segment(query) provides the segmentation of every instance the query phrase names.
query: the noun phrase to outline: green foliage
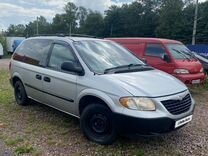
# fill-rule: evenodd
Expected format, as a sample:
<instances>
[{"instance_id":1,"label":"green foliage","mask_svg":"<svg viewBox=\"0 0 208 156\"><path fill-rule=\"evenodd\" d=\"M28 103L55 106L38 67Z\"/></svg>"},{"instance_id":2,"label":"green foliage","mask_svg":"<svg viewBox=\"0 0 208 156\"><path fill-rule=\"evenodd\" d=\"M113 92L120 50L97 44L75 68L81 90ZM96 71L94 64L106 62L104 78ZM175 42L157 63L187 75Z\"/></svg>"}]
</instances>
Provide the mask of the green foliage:
<instances>
[{"instance_id":1,"label":"green foliage","mask_svg":"<svg viewBox=\"0 0 208 156\"><path fill-rule=\"evenodd\" d=\"M14 146L18 144L19 143L25 141L21 138L9 138L11 139L6 139L6 145L10 146Z\"/></svg>"},{"instance_id":2,"label":"green foliage","mask_svg":"<svg viewBox=\"0 0 208 156\"><path fill-rule=\"evenodd\" d=\"M46 18L42 16L38 17L35 21L29 23L28 25L27 23L24 34L26 37L34 36L36 34L50 34L52 31L51 24L47 22ZM38 23L38 32L37 31L37 21Z\"/></svg>"},{"instance_id":3,"label":"green foliage","mask_svg":"<svg viewBox=\"0 0 208 156\"><path fill-rule=\"evenodd\" d=\"M64 9L64 13L60 14L56 14L51 24L42 16L38 18L38 22L39 34L51 34L62 33L67 34L72 33L76 33L92 35L102 37L110 37L108 36L117 37L158 37L169 38L173 39L180 40L186 43L190 43L192 35L193 24L195 5L194 0L137 0L129 4L124 4L121 6L112 6L106 10L104 15L98 12L94 12L83 7L78 7L74 4L70 2L65 5ZM208 43L208 37L207 39L208 31L208 11L207 13L208 5L208 1L199 4L199 15L197 33L197 39L198 43ZM7 35L20 36L24 36L29 37L35 35L37 32L37 19L24 26L20 24L18 25L10 25L7 31ZM1 37L0 40L1 43Z\"/></svg>"},{"instance_id":4,"label":"green foliage","mask_svg":"<svg viewBox=\"0 0 208 156\"><path fill-rule=\"evenodd\" d=\"M183 16L182 12L184 4L182 0L163 0L161 8L159 12L159 24L157 28L157 36L162 37L167 37L167 36L172 39L179 37L176 35L180 35L183 31Z\"/></svg>"},{"instance_id":5,"label":"green foliage","mask_svg":"<svg viewBox=\"0 0 208 156\"><path fill-rule=\"evenodd\" d=\"M4 51L6 48L6 39L1 33L0 36L0 43L2 44Z\"/></svg>"},{"instance_id":6,"label":"green foliage","mask_svg":"<svg viewBox=\"0 0 208 156\"><path fill-rule=\"evenodd\" d=\"M86 18L85 22L81 25L80 30L81 28L83 32L87 34L89 34L95 36L101 37L103 36L104 26L104 22L103 17L100 13L96 12L93 12L91 11Z\"/></svg>"},{"instance_id":7,"label":"green foliage","mask_svg":"<svg viewBox=\"0 0 208 156\"><path fill-rule=\"evenodd\" d=\"M34 148L28 145L24 145L26 146L21 146L16 148L15 153L18 155L24 154L31 153L34 151Z\"/></svg>"},{"instance_id":8,"label":"green foliage","mask_svg":"<svg viewBox=\"0 0 208 156\"><path fill-rule=\"evenodd\" d=\"M8 28L7 33L6 32L7 36L24 36L25 28L25 26L21 24L15 25L11 24Z\"/></svg>"}]
</instances>

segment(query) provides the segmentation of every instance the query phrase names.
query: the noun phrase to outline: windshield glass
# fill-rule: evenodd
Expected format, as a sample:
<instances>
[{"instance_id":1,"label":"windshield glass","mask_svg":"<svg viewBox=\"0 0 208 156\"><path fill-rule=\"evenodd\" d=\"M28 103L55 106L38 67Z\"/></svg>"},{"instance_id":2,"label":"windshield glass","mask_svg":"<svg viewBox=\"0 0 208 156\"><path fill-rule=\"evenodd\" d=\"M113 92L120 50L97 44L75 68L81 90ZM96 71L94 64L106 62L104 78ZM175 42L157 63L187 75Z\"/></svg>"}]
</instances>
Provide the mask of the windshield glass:
<instances>
[{"instance_id":1,"label":"windshield glass","mask_svg":"<svg viewBox=\"0 0 208 156\"><path fill-rule=\"evenodd\" d=\"M96 40L98 41L93 40L89 40L87 41L80 41L74 42L74 45L80 55L84 61L92 71L96 73L103 74L106 69L132 64L139 64L144 65L144 63L137 58L127 50L124 48L115 43L108 41L102 41Z\"/></svg>"},{"instance_id":2,"label":"windshield glass","mask_svg":"<svg viewBox=\"0 0 208 156\"><path fill-rule=\"evenodd\" d=\"M175 60L182 60L186 59L189 60L194 59L194 57L190 50L184 45L182 44L167 44L167 48L168 48L172 56Z\"/></svg>"}]
</instances>

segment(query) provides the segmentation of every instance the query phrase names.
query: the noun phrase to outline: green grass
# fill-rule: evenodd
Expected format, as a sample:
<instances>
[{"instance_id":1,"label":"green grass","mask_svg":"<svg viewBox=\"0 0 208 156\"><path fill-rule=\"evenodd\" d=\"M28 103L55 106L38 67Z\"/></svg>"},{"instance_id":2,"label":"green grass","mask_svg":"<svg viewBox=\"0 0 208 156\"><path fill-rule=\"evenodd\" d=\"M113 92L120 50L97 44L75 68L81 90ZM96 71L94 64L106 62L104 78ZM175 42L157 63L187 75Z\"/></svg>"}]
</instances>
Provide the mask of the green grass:
<instances>
[{"instance_id":1,"label":"green grass","mask_svg":"<svg viewBox=\"0 0 208 156\"><path fill-rule=\"evenodd\" d=\"M8 140L7 138L5 142L6 144L6 145L10 146L14 146L19 144L20 143L24 141L24 139L22 138L8 138Z\"/></svg>"},{"instance_id":2,"label":"green grass","mask_svg":"<svg viewBox=\"0 0 208 156\"><path fill-rule=\"evenodd\" d=\"M207 91L208 91L208 78L205 83L200 85L197 85L189 86L190 91L194 94L194 93L198 94L196 93L203 93Z\"/></svg>"},{"instance_id":3,"label":"green grass","mask_svg":"<svg viewBox=\"0 0 208 156\"><path fill-rule=\"evenodd\" d=\"M8 104L13 102L14 101L13 97L13 93L12 93L13 91L11 85L9 83L9 75L8 71L0 71L0 103L3 104Z\"/></svg>"},{"instance_id":4,"label":"green grass","mask_svg":"<svg viewBox=\"0 0 208 156\"><path fill-rule=\"evenodd\" d=\"M28 145L24 145L24 146L17 147L15 150L15 153L18 155L30 153L34 152L35 150L32 146Z\"/></svg>"},{"instance_id":5,"label":"green grass","mask_svg":"<svg viewBox=\"0 0 208 156\"><path fill-rule=\"evenodd\" d=\"M17 155L30 155L35 156L44 155L44 153L49 153L53 156L53 153L50 153L54 149L66 154L72 155L89 155L106 156L104 155L113 156L129 156L164 155L168 156L173 155L177 155L181 154L177 151L177 148L174 143L171 143L171 139L167 139L166 137L151 138L139 138L137 141L123 138L119 138L113 145L109 146L104 146L98 145L89 141L85 138L81 132L78 120L55 110L38 103L32 102L27 106L18 106L15 102L13 93L13 89L9 82L9 76L8 71L0 71L0 123L3 123L6 127L2 129L0 127L0 140L3 140L8 147ZM203 92L207 90L208 85L207 83L203 86L193 88L194 92L199 90ZM175 138L174 133L168 137ZM65 149L65 153L62 150Z\"/></svg>"}]
</instances>

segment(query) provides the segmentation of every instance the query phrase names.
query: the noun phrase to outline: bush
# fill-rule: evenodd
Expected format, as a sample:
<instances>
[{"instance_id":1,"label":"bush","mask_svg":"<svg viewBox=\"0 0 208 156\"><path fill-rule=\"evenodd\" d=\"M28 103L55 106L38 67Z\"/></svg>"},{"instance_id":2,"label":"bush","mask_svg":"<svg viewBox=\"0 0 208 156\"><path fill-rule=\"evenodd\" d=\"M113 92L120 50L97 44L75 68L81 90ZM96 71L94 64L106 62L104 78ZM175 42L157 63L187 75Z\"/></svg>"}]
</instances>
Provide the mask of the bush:
<instances>
[{"instance_id":1,"label":"bush","mask_svg":"<svg viewBox=\"0 0 208 156\"><path fill-rule=\"evenodd\" d=\"M0 35L0 42L2 45L4 49L5 52L6 50L6 39L1 33Z\"/></svg>"}]
</instances>

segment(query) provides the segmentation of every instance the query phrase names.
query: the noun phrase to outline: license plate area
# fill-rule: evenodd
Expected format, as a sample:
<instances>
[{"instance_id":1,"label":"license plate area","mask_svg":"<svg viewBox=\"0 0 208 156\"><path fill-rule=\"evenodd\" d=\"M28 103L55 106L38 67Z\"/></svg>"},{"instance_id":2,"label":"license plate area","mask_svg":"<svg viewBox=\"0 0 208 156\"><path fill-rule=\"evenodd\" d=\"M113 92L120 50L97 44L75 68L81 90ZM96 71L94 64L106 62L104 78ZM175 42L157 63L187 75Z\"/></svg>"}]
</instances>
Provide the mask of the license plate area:
<instances>
[{"instance_id":1,"label":"license plate area","mask_svg":"<svg viewBox=\"0 0 208 156\"><path fill-rule=\"evenodd\" d=\"M200 79L196 79L198 80L192 80L192 84L200 84L201 80L200 82Z\"/></svg>"},{"instance_id":2,"label":"license plate area","mask_svg":"<svg viewBox=\"0 0 208 156\"><path fill-rule=\"evenodd\" d=\"M177 128L191 121L192 121L192 115L191 115L189 116L188 116L179 120L175 122L175 128Z\"/></svg>"}]
</instances>

